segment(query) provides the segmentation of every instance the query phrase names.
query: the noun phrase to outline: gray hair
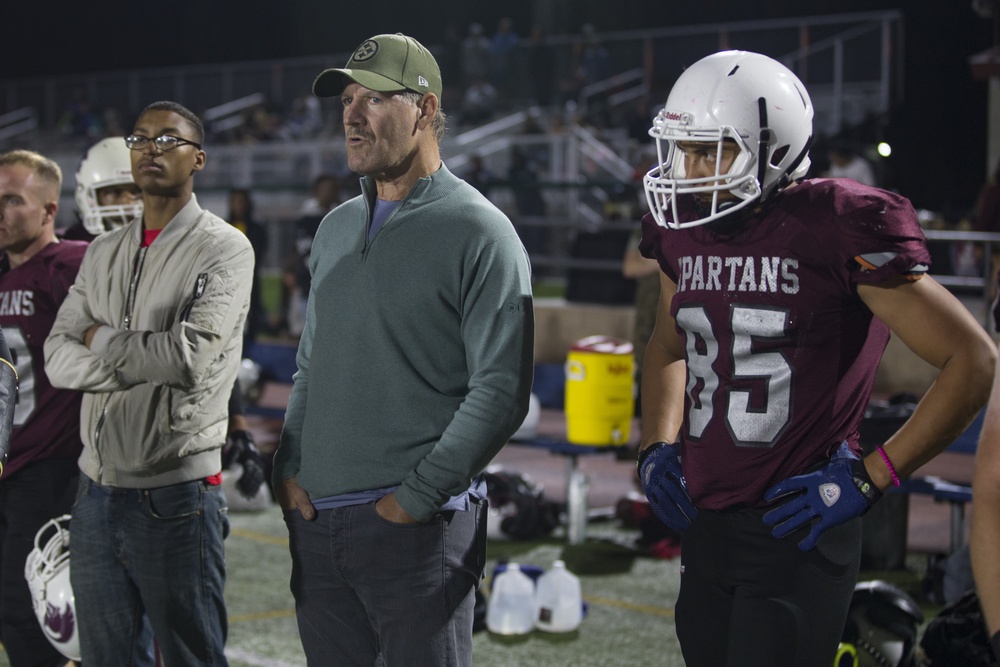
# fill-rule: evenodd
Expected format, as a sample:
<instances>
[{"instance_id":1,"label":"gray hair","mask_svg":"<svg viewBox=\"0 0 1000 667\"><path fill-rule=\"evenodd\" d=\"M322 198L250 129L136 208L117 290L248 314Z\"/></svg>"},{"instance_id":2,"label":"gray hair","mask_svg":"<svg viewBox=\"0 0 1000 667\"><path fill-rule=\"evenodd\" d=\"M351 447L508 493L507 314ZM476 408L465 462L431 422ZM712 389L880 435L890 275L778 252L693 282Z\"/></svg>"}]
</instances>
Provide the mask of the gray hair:
<instances>
[{"instance_id":1,"label":"gray hair","mask_svg":"<svg viewBox=\"0 0 1000 667\"><path fill-rule=\"evenodd\" d=\"M447 119L445 114L439 106L437 111L432 121L432 130L436 139L440 142L446 134L446 123ZM397 94L397 96L412 103L417 106L423 98L423 94L411 91L405 91Z\"/></svg>"}]
</instances>

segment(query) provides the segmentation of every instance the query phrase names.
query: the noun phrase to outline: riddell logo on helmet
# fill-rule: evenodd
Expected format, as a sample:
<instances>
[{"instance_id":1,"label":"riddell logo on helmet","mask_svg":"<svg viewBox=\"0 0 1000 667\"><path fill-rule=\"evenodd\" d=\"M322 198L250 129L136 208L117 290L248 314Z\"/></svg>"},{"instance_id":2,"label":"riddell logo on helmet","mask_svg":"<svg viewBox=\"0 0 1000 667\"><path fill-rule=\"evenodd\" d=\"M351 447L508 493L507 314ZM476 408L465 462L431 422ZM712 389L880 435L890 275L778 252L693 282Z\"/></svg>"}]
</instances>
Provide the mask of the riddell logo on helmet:
<instances>
[{"instance_id":1,"label":"riddell logo on helmet","mask_svg":"<svg viewBox=\"0 0 1000 667\"><path fill-rule=\"evenodd\" d=\"M680 122L687 122L689 118L689 114L682 112L677 112L666 110L664 110L664 119L669 121Z\"/></svg>"}]
</instances>

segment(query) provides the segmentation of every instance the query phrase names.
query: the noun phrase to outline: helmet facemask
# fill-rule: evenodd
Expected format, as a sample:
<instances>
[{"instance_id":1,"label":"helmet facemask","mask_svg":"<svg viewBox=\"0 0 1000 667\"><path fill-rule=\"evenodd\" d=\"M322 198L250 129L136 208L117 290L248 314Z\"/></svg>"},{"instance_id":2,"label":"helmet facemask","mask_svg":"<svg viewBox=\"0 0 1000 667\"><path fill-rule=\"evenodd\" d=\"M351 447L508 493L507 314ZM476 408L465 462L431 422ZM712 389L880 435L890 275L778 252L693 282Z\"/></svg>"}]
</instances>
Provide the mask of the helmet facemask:
<instances>
[{"instance_id":1,"label":"helmet facemask","mask_svg":"<svg viewBox=\"0 0 1000 667\"><path fill-rule=\"evenodd\" d=\"M130 204L108 205L100 205L98 190L118 185L134 184L130 179L126 181L106 182L86 188L85 196L87 201L85 207L81 208L81 216L84 225L88 232L96 236L108 231L121 227L131 220L142 215L143 207L141 199Z\"/></svg>"},{"instance_id":2,"label":"helmet facemask","mask_svg":"<svg viewBox=\"0 0 1000 667\"><path fill-rule=\"evenodd\" d=\"M658 163L643 177L648 205L658 223L672 229L679 229L708 223L752 205L760 196L760 188L754 173L756 160L743 137L732 127L705 128L685 127L683 120L678 123L667 119L674 114L661 110L649 133L656 141ZM685 152L678 147L679 142L715 144L716 175L698 178L687 178L685 165ZM709 195L709 197L697 197L695 203L698 208L705 209L702 217L690 222L681 222L678 204L680 195ZM727 140L736 146L737 154L727 172L721 173L723 162L723 148Z\"/></svg>"}]
</instances>

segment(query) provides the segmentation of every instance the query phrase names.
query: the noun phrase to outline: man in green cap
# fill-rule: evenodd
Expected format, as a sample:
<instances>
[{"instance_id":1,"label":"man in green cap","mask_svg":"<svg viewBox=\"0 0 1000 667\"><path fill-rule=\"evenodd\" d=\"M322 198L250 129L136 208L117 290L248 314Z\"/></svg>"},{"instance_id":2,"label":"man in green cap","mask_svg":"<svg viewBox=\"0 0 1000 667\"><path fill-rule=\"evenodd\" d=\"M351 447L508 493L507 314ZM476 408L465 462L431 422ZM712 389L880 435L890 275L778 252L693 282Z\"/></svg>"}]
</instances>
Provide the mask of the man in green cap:
<instances>
[{"instance_id":1,"label":"man in green cap","mask_svg":"<svg viewBox=\"0 0 1000 667\"><path fill-rule=\"evenodd\" d=\"M362 194L329 212L316 233L310 260L311 283L305 328L297 350L297 371L274 464L274 485L289 530L293 569L291 579L301 640L310 663L366 665L471 665L474 595L485 565L486 491L482 470L525 419L530 394L533 340L533 317L528 258L510 221L474 188L450 173L440 160L439 142L445 131L439 67L429 52L411 36L384 34L363 41L344 68L325 70L313 83L316 96L341 98L349 165L361 178Z\"/></svg>"}]
</instances>

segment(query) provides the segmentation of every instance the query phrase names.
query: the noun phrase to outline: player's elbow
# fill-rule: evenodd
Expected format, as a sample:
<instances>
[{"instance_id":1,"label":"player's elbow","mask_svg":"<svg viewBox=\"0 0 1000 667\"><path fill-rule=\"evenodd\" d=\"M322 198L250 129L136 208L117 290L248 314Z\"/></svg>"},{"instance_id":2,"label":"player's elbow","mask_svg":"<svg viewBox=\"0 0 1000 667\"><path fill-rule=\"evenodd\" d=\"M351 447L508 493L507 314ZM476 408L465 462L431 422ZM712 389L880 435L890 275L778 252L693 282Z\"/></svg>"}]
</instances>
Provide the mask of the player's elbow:
<instances>
[{"instance_id":1,"label":"player's elbow","mask_svg":"<svg viewBox=\"0 0 1000 667\"><path fill-rule=\"evenodd\" d=\"M976 411L983 407L989 400L996 370L997 358L997 347L984 332L982 336L974 336L952 356L942 368L942 372L952 371L960 374L964 392Z\"/></svg>"}]
</instances>

